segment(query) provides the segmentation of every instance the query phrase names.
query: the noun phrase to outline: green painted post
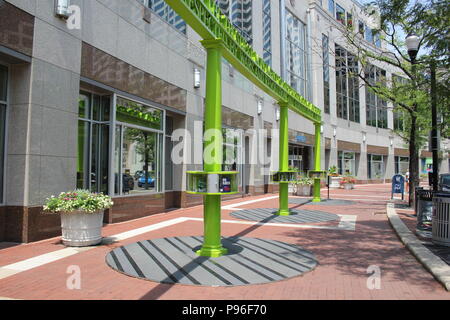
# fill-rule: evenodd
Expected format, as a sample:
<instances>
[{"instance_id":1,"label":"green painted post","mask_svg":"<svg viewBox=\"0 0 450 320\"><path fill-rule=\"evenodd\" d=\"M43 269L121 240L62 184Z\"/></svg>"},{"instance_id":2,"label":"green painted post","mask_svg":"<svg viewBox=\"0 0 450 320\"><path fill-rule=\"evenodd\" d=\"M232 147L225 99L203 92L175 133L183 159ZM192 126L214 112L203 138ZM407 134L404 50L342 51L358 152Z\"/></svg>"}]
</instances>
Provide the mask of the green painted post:
<instances>
[{"instance_id":1,"label":"green painted post","mask_svg":"<svg viewBox=\"0 0 450 320\"><path fill-rule=\"evenodd\" d=\"M314 158L314 165L315 163L314 170L316 171L320 171L321 169L321 123L315 123L315 137ZM321 182L320 178L314 178L313 203L314 202L321 202L321 198L320 191L321 187L320 182Z\"/></svg>"},{"instance_id":2,"label":"green painted post","mask_svg":"<svg viewBox=\"0 0 450 320\"><path fill-rule=\"evenodd\" d=\"M222 129L222 99L221 76L221 62L223 44L221 39L202 40L201 42L207 51L206 82L206 91L204 121L205 125L203 130L217 130L221 135ZM221 195L204 195L204 242L200 250L196 251L198 255L208 257L218 257L227 253L227 249L222 246L221 239ZM204 148L211 147L213 151L211 160L204 161L204 172L216 172L222 170L222 140L214 138L210 142L205 142Z\"/></svg>"},{"instance_id":3,"label":"green painted post","mask_svg":"<svg viewBox=\"0 0 450 320\"><path fill-rule=\"evenodd\" d=\"M280 123L279 146L279 171L288 171L289 167L289 147L288 120L288 104L283 102L279 103L280 109ZM290 214L288 202L289 183L279 182L279 210L276 215L286 216Z\"/></svg>"}]
</instances>

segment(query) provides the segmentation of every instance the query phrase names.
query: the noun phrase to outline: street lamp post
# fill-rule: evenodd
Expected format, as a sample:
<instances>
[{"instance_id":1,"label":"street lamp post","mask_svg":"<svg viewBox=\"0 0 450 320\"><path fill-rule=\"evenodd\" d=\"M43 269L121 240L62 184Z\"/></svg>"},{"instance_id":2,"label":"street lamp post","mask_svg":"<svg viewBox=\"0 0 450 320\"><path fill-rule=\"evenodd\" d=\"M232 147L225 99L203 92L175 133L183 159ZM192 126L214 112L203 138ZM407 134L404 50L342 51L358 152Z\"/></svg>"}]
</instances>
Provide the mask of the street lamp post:
<instances>
[{"instance_id":1,"label":"street lamp post","mask_svg":"<svg viewBox=\"0 0 450 320\"><path fill-rule=\"evenodd\" d=\"M431 145L433 158L432 185L435 192L438 188L438 173L439 169L438 158L438 152L439 148L438 143L437 113L436 84L436 67L434 61L430 64L431 74L431 94L432 102L431 100L432 118ZM420 42L418 36L414 33L409 33L406 39L406 44L411 61L412 65L412 72L414 75L415 71L416 58L419 48Z\"/></svg>"},{"instance_id":2,"label":"street lamp post","mask_svg":"<svg viewBox=\"0 0 450 320\"><path fill-rule=\"evenodd\" d=\"M431 64L431 95L432 117L431 145L433 158L432 184L434 192L438 190L438 182L439 166L438 153L439 149L438 140L437 114L437 108L436 85L436 66L434 60Z\"/></svg>"},{"instance_id":3,"label":"street lamp post","mask_svg":"<svg viewBox=\"0 0 450 320\"><path fill-rule=\"evenodd\" d=\"M411 205L413 199L411 198L415 197L415 192L417 180L418 170L418 160L416 156L416 153L412 152L414 148L413 149L415 142L416 144L415 133L416 135L414 126L411 127L410 148L410 162L409 169L410 167L409 192L409 205ZM415 87L414 79L415 69L415 63L417 54L419 49L419 45L420 41L417 35L411 32L406 38L406 44L411 61L412 65L412 72L413 76L411 80L413 81L413 87ZM413 104L415 98L413 95ZM412 117L412 124L414 119ZM414 117L413 113L411 116Z\"/></svg>"}]
</instances>

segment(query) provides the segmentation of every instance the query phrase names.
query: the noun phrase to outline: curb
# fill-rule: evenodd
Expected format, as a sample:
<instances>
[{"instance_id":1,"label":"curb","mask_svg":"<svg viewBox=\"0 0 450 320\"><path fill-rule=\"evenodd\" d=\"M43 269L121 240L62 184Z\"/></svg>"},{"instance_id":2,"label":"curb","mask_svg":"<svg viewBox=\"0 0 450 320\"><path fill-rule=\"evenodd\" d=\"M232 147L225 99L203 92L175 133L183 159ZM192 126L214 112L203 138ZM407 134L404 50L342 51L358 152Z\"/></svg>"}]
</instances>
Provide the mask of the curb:
<instances>
[{"instance_id":1,"label":"curb","mask_svg":"<svg viewBox=\"0 0 450 320\"><path fill-rule=\"evenodd\" d=\"M450 266L445 263L442 259L435 255L419 241L416 237L408 228L397 214L393 204L388 202L387 207L387 215L390 223L401 240L404 244L424 267L444 286L447 291L450 291Z\"/></svg>"}]
</instances>

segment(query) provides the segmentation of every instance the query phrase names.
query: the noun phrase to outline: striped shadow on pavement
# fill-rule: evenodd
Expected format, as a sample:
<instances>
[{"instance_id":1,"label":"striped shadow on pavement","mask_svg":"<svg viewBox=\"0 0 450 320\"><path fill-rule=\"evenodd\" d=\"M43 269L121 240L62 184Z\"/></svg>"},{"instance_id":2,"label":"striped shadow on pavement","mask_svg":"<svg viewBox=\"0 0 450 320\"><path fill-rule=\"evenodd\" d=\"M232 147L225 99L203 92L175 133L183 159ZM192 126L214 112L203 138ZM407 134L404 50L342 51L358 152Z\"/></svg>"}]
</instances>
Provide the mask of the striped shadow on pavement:
<instances>
[{"instance_id":1,"label":"striped shadow on pavement","mask_svg":"<svg viewBox=\"0 0 450 320\"><path fill-rule=\"evenodd\" d=\"M271 209L264 208L260 209L245 209L237 211L230 213L230 215L236 218L245 220L262 222L269 223L297 223L301 224L306 223L317 223L338 220L340 219L338 215L330 213L320 211L306 210L301 210L291 209L291 215L287 216L279 216L274 214L279 209L269 208Z\"/></svg>"},{"instance_id":2,"label":"striped shadow on pavement","mask_svg":"<svg viewBox=\"0 0 450 320\"><path fill-rule=\"evenodd\" d=\"M324 199L320 201L322 202L312 202L312 199L304 198L298 198L290 197L289 199L289 203L293 204L308 205L323 205L328 206L326 205L333 206L345 206L352 205L356 204L356 202L348 200L338 199Z\"/></svg>"},{"instance_id":3,"label":"striped shadow on pavement","mask_svg":"<svg viewBox=\"0 0 450 320\"><path fill-rule=\"evenodd\" d=\"M195 252L202 245L203 237L175 237L147 240L141 241L117 248L108 253L106 257L106 263L116 271L134 277L162 283L208 286L237 286L267 283L283 280L301 275L315 268L317 263L312 253L298 246L278 241L266 239L232 237L228 238L222 238L222 245L230 250L227 255L216 258L200 257Z\"/></svg>"}]
</instances>

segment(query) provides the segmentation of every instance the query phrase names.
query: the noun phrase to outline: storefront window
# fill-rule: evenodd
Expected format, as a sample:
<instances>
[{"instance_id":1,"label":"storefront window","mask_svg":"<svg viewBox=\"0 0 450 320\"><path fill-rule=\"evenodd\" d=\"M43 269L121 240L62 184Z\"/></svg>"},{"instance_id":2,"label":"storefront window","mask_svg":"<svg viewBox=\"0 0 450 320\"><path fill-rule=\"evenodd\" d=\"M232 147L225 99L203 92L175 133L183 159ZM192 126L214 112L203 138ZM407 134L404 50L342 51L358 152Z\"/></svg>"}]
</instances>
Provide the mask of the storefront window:
<instances>
[{"instance_id":1,"label":"storefront window","mask_svg":"<svg viewBox=\"0 0 450 320\"><path fill-rule=\"evenodd\" d=\"M94 192L102 192L108 195L109 159L109 127L110 104L111 100L109 96L101 96L85 92L81 92L79 98L78 142L77 179L77 188L88 189Z\"/></svg>"},{"instance_id":2,"label":"storefront window","mask_svg":"<svg viewBox=\"0 0 450 320\"><path fill-rule=\"evenodd\" d=\"M305 175L309 169L309 155L310 147L305 146L293 145L289 145L289 167L296 170L302 174Z\"/></svg>"},{"instance_id":3,"label":"storefront window","mask_svg":"<svg viewBox=\"0 0 450 320\"><path fill-rule=\"evenodd\" d=\"M173 148L172 134L173 132L173 118L166 115L165 140L165 162L164 175L165 187L165 191L173 190L173 165L171 156Z\"/></svg>"},{"instance_id":4,"label":"storefront window","mask_svg":"<svg viewBox=\"0 0 450 320\"><path fill-rule=\"evenodd\" d=\"M6 115L8 83L8 69L0 64L0 203L3 203L3 194L4 170L5 148L5 131Z\"/></svg>"},{"instance_id":5,"label":"storefront window","mask_svg":"<svg viewBox=\"0 0 450 320\"><path fill-rule=\"evenodd\" d=\"M340 151L338 153L338 164L339 174L343 175L347 175L356 176L356 156L354 152L350 152Z\"/></svg>"},{"instance_id":6,"label":"storefront window","mask_svg":"<svg viewBox=\"0 0 450 320\"><path fill-rule=\"evenodd\" d=\"M244 162L242 158L242 130L238 129L228 128L222 128L223 136L223 160L222 171L239 171L239 181L243 182L242 175L244 168Z\"/></svg>"},{"instance_id":7,"label":"storefront window","mask_svg":"<svg viewBox=\"0 0 450 320\"><path fill-rule=\"evenodd\" d=\"M395 156L395 173L398 174L405 175L409 170L409 157L405 157Z\"/></svg>"},{"instance_id":8,"label":"storefront window","mask_svg":"<svg viewBox=\"0 0 450 320\"><path fill-rule=\"evenodd\" d=\"M138 194L153 192L160 192L162 189L162 180L161 173L163 146L162 148L163 138L163 111L132 101L119 97L118 96L116 106L115 158L115 195Z\"/></svg>"},{"instance_id":9,"label":"storefront window","mask_svg":"<svg viewBox=\"0 0 450 320\"><path fill-rule=\"evenodd\" d=\"M384 176L384 157L383 155L379 155L369 154L368 157L368 178L371 179L382 179Z\"/></svg>"}]
</instances>

